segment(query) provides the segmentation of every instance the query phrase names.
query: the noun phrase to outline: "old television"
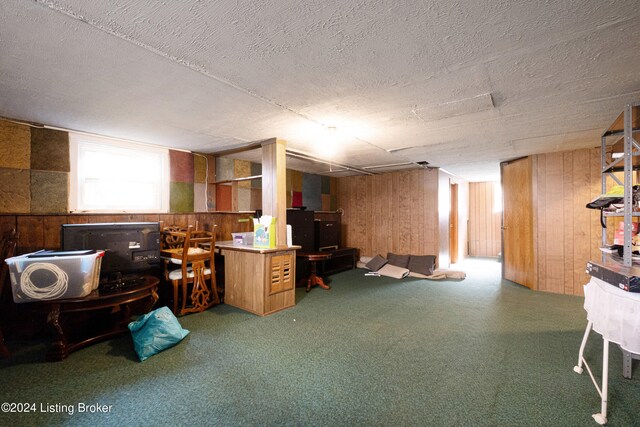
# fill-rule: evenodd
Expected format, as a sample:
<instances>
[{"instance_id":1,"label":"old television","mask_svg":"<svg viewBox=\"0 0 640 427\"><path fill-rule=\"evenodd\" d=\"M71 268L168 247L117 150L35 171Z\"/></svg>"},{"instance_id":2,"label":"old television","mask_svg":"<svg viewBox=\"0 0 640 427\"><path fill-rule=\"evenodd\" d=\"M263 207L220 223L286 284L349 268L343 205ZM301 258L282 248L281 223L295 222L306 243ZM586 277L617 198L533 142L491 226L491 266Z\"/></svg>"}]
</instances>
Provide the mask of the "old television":
<instances>
[{"instance_id":1,"label":"old television","mask_svg":"<svg viewBox=\"0 0 640 427\"><path fill-rule=\"evenodd\" d=\"M116 223L61 224L61 246L63 251L93 249L106 251L101 264L100 285L119 283L134 280L158 266L160 262L160 222L123 222Z\"/></svg>"}]
</instances>

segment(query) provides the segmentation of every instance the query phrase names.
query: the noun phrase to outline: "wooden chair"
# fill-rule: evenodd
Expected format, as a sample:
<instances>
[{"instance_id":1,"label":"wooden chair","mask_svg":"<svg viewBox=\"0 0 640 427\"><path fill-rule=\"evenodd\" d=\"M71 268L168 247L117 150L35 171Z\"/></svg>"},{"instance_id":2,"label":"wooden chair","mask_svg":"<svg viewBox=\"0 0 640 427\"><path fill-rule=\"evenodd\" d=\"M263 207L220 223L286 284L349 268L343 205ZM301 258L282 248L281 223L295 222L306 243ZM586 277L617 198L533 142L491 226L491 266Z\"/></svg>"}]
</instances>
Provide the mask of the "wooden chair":
<instances>
[{"instance_id":1,"label":"wooden chair","mask_svg":"<svg viewBox=\"0 0 640 427\"><path fill-rule=\"evenodd\" d=\"M5 282L7 282L9 266L4 262L6 258L14 257L17 243L18 235L15 229L13 229L5 233L0 243L0 304L11 304L10 297L5 298ZM2 329L2 323L0 319L0 357L5 358L10 357L10 353L5 344ZM12 292L6 292L9 294Z\"/></svg>"},{"instance_id":2,"label":"wooden chair","mask_svg":"<svg viewBox=\"0 0 640 427\"><path fill-rule=\"evenodd\" d=\"M168 248L163 249L163 254L173 260L179 262L180 268L168 272L167 278L173 286L173 313L179 316L189 313L204 311L213 305L220 303L216 282L214 257L215 251L215 225L213 231L195 230L190 225L186 231L173 231L167 230L162 233L166 235L164 241L183 242L181 247Z\"/></svg>"}]
</instances>

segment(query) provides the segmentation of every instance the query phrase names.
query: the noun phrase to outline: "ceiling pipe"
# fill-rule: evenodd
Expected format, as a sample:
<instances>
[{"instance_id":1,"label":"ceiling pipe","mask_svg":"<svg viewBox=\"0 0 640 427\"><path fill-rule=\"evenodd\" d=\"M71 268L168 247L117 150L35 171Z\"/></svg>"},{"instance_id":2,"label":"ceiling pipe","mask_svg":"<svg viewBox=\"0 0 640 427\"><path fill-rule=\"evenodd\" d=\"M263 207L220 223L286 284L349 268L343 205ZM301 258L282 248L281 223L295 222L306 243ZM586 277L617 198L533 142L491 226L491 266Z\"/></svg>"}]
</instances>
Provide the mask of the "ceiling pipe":
<instances>
[{"instance_id":1,"label":"ceiling pipe","mask_svg":"<svg viewBox=\"0 0 640 427\"><path fill-rule=\"evenodd\" d=\"M323 159L303 153L288 149L286 151L286 155L296 158L324 164L330 165L330 167L337 167L342 168L346 170L356 172L365 175L375 175L375 173L368 171L364 169L340 163Z\"/></svg>"},{"instance_id":2,"label":"ceiling pipe","mask_svg":"<svg viewBox=\"0 0 640 427\"><path fill-rule=\"evenodd\" d=\"M388 168L392 167L403 166L413 165L415 163L411 162L402 162L400 163L396 163L380 165L370 166L366 166L362 168L366 170L377 169Z\"/></svg>"}]
</instances>

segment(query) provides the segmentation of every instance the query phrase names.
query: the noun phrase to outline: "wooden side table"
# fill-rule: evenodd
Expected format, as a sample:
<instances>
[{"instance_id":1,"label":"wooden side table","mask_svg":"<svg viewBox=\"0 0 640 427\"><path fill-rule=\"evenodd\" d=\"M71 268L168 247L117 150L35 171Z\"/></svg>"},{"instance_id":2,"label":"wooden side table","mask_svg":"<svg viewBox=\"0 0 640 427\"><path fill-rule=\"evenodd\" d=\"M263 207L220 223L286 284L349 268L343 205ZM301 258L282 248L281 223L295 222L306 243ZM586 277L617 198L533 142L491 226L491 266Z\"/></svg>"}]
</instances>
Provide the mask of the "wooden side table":
<instances>
[{"instance_id":1,"label":"wooden side table","mask_svg":"<svg viewBox=\"0 0 640 427\"><path fill-rule=\"evenodd\" d=\"M45 357L45 361L60 361L66 358L71 352L92 344L103 341L127 332L131 314L130 304L137 302L147 300L143 308L144 313L149 312L158 299L157 290L158 278L151 276L144 276L146 282L142 285L105 292L94 291L87 297L37 302L33 303L40 309L48 312L47 323L52 328L54 335L54 340ZM116 314L113 324L105 325L104 330L93 334L88 337L80 338L72 341L70 331L64 320L69 314L93 311L101 309L109 309Z\"/></svg>"},{"instance_id":2,"label":"wooden side table","mask_svg":"<svg viewBox=\"0 0 640 427\"><path fill-rule=\"evenodd\" d=\"M322 289L329 290L331 287L325 283L322 277L318 275L318 263L331 259L331 252L299 252L295 255L298 257L309 261L310 270L309 277L306 279L307 283L306 292L309 292L313 286L317 285L321 287Z\"/></svg>"}]
</instances>

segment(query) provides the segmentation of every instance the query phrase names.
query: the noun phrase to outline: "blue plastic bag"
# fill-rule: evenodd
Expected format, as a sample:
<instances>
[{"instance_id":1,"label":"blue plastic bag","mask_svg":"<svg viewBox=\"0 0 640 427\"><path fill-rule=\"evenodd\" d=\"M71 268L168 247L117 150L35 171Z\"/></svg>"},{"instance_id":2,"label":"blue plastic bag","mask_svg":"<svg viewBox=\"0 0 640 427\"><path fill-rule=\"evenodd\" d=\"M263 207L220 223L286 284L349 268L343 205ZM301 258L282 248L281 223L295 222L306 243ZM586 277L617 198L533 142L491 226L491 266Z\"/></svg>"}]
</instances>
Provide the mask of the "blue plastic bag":
<instances>
[{"instance_id":1,"label":"blue plastic bag","mask_svg":"<svg viewBox=\"0 0 640 427\"><path fill-rule=\"evenodd\" d=\"M182 328L177 319L168 307L164 306L152 311L146 314L138 320L128 324L128 327L132 334L135 350L141 362L154 355L176 344L189 334L188 330Z\"/></svg>"}]
</instances>

